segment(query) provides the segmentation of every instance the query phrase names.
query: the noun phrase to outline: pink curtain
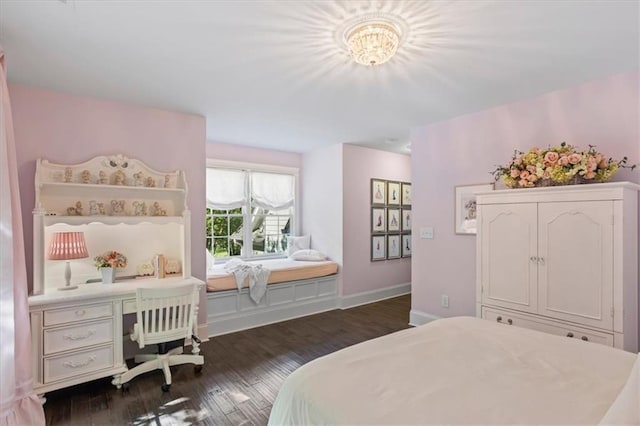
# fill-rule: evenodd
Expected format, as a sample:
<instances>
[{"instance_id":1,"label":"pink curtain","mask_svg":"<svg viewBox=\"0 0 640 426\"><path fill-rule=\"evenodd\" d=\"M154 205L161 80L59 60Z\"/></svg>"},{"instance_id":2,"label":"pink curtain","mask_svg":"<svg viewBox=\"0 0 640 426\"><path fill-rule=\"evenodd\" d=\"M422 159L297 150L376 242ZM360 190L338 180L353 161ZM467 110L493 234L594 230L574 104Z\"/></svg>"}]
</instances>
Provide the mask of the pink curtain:
<instances>
[{"instance_id":1,"label":"pink curtain","mask_svg":"<svg viewBox=\"0 0 640 426\"><path fill-rule=\"evenodd\" d=\"M22 221L18 183L14 134L7 83L4 51L0 45L0 202L0 425L45 425L44 411L40 401L33 391L29 317L28 312L28 295Z\"/></svg>"}]
</instances>

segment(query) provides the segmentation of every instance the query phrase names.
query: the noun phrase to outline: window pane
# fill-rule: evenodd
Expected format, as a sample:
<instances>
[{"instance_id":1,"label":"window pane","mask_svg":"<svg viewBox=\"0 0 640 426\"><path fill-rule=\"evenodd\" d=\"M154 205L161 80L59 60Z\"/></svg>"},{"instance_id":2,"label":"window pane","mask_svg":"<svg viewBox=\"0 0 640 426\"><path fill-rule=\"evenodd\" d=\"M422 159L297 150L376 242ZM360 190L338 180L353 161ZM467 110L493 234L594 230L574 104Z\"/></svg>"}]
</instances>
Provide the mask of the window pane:
<instances>
[{"instance_id":1,"label":"window pane","mask_svg":"<svg viewBox=\"0 0 640 426\"><path fill-rule=\"evenodd\" d=\"M225 216L214 216L213 221L213 226L214 236L228 236L228 223L229 219Z\"/></svg>"},{"instance_id":2,"label":"window pane","mask_svg":"<svg viewBox=\"0 0 640 426\"><path fill-rule=\"evenodd\" d=\"M214 257L224 257L228 256L228 239L226 238L214 238L214 254L213 252Z\"/></svg>"}]
</instances>

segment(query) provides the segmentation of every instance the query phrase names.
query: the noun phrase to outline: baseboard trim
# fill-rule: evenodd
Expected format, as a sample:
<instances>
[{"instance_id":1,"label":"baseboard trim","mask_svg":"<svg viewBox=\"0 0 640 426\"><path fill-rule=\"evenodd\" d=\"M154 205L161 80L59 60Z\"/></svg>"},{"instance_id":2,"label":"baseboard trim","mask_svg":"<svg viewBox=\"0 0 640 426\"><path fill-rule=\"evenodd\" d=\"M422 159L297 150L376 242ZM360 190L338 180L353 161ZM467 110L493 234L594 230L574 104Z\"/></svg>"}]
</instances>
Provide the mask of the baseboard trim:
<instances>
[{"instance_id":1,"label":"baseboard trim","mask_svg":"<svg viewBox=\"0 0 640 426\"><path fill-rule=\"evenodd\" d=\"M340 304L340 309L346 309L387 299L411 293L411 282L397 285L380 289L368 291L351 295L341 297Z\"/></svg>"},{"instance_id":2,"label":"baseboard trim","mask_svg":"<svg viewBox=\"0 0 640 426\"><path fill-rule=\"evenodd\" d=\"M410 320L409 325L414 326L419 326L441 318L441 317L416 310L411 309L410 314Z\"/></svg>"}]
</instances>

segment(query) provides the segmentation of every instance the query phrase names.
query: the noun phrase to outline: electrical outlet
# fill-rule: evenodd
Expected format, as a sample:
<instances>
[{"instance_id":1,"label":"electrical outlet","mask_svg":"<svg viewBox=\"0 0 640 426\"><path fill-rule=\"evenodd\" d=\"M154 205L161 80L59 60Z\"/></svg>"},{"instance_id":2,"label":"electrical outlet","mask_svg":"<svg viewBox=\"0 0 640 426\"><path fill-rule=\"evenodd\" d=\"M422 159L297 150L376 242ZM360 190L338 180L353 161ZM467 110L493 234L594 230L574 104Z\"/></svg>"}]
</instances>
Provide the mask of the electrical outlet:
<instances>
[{"instance_id":1,"label":"electrical outlet","mask_svg":"<svg viewBox=\"0 0 640 426\"><path fill-rule=\"evenodd\" d=\"M445 308L449 308L449 296L445 294L444 294L442 295L441 296L441 306Z\"/></svg>"}]
</instances>

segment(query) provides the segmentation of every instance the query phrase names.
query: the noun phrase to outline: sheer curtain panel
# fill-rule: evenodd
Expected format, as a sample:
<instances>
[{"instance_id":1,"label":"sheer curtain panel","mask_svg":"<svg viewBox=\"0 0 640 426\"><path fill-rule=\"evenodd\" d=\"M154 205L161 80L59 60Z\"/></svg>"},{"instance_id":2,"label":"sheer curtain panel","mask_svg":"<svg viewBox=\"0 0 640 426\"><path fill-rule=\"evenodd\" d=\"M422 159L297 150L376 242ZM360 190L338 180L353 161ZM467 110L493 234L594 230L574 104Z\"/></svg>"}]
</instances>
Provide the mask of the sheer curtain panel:
<instances>
[{"instance_id":1,"label":"sheer curtain panel","mask_svg":"<svg viewBox=\"0 0 640 426\"><path fill-rule=\"evenodd\" d=\"M0 386L0 425L45 425L43 406L37 396L33 392L28 299L25 258L14 135L7 83L4 51L0 45L0 222Z\"/></svg>"},{"instance_id":2,"label":"sheer curtain panel","mask_svg":"<svg viewBox=\"0 0 640 426\"><path fill-rule=\"evenodd\" d=\"M207 207L219 210L227 210L237 208L246 204L246 172L239 170L207 168L206 173L206 189Z\"/></svg>"},{"instance_id":3,"label":"sheer curtain panel","mask_svg":"<svg viewBox=\"0 0 640 426\"><path fill-rule=\"evenodd\" d=\"M295 186L294 176L282 174L253 172L251 176L252 182L252 189L253 205L271 210L280 210L292 206L294 202Z\"/></svg>"}]
</instances>

